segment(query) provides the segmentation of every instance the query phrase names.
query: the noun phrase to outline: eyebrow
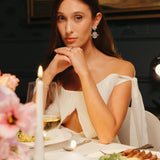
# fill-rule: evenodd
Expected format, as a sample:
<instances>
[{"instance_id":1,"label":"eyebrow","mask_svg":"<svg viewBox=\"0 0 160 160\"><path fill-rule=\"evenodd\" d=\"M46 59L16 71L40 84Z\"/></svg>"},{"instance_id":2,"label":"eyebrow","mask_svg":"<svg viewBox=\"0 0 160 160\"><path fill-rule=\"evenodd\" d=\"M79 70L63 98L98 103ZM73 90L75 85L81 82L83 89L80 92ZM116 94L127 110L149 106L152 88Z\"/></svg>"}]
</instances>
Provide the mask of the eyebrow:
<instances>
[{"instance_id":1,"label":"eyebrow","mask_svg":"<svg viewBox=\"0 0 160 160\"><path fill-rule=\"evenodd\" d=\"M72 13L75 14L83 14L84 16L85 13L80 11L76 11ZM65 14L62 12L57 12L57 14Z\"/></svg>"}]
</instances>

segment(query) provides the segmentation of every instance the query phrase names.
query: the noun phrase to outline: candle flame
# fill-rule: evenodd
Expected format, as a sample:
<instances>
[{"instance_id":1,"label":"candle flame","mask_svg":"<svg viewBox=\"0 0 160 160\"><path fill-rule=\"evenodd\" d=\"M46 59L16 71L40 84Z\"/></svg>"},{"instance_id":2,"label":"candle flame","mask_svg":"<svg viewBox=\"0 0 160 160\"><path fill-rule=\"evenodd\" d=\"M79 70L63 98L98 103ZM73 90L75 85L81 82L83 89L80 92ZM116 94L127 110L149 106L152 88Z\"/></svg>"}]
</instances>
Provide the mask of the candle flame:
<instances>
[{"instance_id":1,"label":"candle flame","mask_svg":"<svg viewBox=\"0 0 160 160\"><path fill-rule=\"evenodd\" d=\"M43 67L40 65L38 69L38 78L42 78L43 76Z\"/></svg>"}]
</instances>

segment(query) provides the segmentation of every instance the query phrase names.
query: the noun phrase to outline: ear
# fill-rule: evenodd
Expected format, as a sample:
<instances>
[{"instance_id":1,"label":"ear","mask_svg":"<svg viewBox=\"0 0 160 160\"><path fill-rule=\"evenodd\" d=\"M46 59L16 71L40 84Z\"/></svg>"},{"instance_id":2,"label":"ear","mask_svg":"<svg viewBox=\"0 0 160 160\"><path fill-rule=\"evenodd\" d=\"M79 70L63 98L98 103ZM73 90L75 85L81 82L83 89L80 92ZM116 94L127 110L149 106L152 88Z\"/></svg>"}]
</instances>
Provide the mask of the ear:
<instances>
[{"instance_id":1,"label":"ear","mask_svg":"<svg viewBox=\"0 0 160 160\"><path fill-rule=\"evenodd\" d=\"M97 26L98 26L98 25L100 22L102 17L102 13L100 12L99 11L96 15L96 16L93 21L93 26L91 27Z\"/></svg>"}]
</instances>

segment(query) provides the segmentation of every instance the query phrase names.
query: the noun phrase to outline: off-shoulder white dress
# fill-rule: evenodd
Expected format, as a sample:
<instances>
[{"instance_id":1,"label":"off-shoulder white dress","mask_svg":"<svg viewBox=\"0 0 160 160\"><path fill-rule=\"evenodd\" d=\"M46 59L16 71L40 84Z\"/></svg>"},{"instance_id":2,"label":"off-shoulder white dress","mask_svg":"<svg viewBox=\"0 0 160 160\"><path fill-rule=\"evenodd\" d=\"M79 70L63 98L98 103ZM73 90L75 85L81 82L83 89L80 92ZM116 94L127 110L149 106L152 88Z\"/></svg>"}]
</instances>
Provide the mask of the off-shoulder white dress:
<instances>
[{"instance_id":1,"label":"off-shoulder white dress","mask_svg":"<svg viewBox=\"0 0 160 160\"><path fill-rule=\"evenodd\" d=\"M112 92L113 88L121 83L128 81L132 81L132 91L131 110L132 110L130 126L130 134L135 134L130 136L131 138L130 142L134 144L135 146L135 143L146 144L148 141L147 129L144 110L144 107L141 95L138 86L136 77L132 78L128 76L127 76L116 74L110 74L103 80L97 84L97 87L101 96L106 104L107 104L109 98ZM97 135L93 126L90 120L85 103L83 93L82 91L76 91L66 90L61 85L58 89L60 94L59 95L59 102L61 118L61 122L76 109L78 114L79 121L81 125L83 132L84 136L88 138L95 138ZM47 112L53 112L54 107L52 103L47 110ZM116 136L116 141L118 141L117 137ZM134 142L136 138L137 142Z\"/></svg>"}]
</instances>

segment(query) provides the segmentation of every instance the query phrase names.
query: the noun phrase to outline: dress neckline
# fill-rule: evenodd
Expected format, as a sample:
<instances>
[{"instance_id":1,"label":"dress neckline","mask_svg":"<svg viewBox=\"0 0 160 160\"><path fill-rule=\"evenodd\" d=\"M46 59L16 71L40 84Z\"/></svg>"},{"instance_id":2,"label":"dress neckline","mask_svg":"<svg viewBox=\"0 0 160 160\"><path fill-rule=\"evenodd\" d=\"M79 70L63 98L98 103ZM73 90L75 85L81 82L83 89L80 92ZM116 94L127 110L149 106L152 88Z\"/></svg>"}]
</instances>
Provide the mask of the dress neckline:
<instances>
[{"instance_id":1,"label":"dress neckline","mask_svg":"<svg viewBox=\"0 0 160 160\"><path fill-rule=\"evenodd\" d=\"M98 88L99 84L100 86L102 82L103 83L105 81L107 81L105 80L112 76L119 76L125 78L123 77L127 78L132 79L134 78L126 75L123 75L115 73L110 73L112 74L108 74L103 80L99 81L96 85ZM78 93L82 93L82 91L71 90L65 89L62 85L61 88L65 91Z\"/></svg>"}]
</instances>

